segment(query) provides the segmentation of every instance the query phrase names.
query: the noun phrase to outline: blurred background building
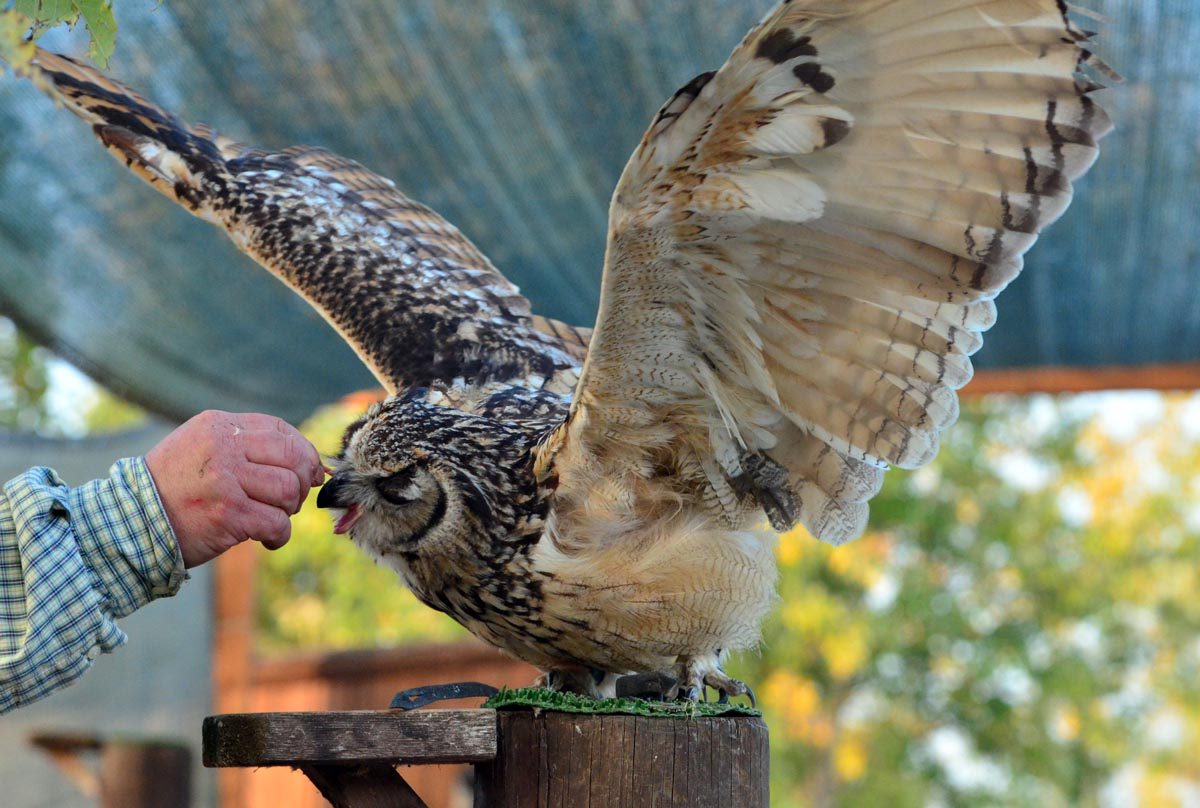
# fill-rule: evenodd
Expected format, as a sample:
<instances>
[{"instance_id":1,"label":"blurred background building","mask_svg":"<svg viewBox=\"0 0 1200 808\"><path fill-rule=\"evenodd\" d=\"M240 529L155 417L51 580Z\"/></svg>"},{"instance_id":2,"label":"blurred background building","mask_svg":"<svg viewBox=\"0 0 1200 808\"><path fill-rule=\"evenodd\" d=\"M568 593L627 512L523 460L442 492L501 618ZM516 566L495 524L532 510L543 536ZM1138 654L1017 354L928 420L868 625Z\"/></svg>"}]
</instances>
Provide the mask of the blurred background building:
<instances>
[{"instance_id":1,"label":"blurred background building","mask_svg":"<svg viewBox=\"0 0 1200 808\"><path fill-rule=\"evenodd\" d=\"M1087 0L1102 17L1101 55L1128 78L1102 98L1118 125L1072 208L1028 257L1027 270L1002 297L964 416L930 469L890 474L866 538L834 551L795 533L780 541L783 603L768 625L764 652L738 660L739 673L758 685L772 729L776 805L1200 805L1200 466L1200 402L1193 393L1043 394L1114 389L1200 389L1200 159L1200 11L1191 0ZM609 193L646 124L665 98L694 75L717 66L768 5L724 0L365 2L339 9L318 1L118 0L119 35L111 72L178 113L260 146L319 144L369 165L458 224L546 314L584 325L594 318ZM174 423L208 407L273 412L301 424L326 452L371 395L372 378L320 318L211 230L131 178L93 142L90 132L23 82L0 77L0 314L0 479L33 465L52 465L74 484L103 474L114 458L144 452ZM467 677L518 685L531 673L470 642L459 627L415 603L392 576L359 557L310 506L295 518L296 541L275 555L244 548L193 576L181 595L124 621L132 642L73 687L0 721L0 780L13 807L88 805L23 740L32 727L172 735L198 745L200 717L216 710L380 707L395 687ZM275 771L198 775L197 805L298 805L312 793L301 777ZM439 772L416 784L439 805L461 804L460 774ZM50 33L42 44L76 54L87 49L83 31Z\"/></svg>"}]
</instances>

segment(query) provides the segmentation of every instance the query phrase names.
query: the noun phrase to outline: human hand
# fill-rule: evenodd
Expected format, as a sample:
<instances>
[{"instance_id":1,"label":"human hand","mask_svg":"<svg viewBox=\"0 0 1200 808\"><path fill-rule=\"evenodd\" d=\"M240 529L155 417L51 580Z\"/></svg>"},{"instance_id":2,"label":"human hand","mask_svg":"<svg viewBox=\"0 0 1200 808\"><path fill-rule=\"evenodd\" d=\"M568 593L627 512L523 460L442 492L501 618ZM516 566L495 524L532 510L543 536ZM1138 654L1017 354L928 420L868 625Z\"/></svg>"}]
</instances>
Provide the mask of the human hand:
<instances>
[{"instance_id":1,"label":"human hand","mask_svg":"<svg viewBox=\"0 0 1200 808\"><path fill-rule=\"evenodd\" d=\"M247 539L255 539L274 551L288 542L291 531L290 515L297 512L311 488L324 482L324 470L317 450L293 427L276 417L259 414L236 414L207 410L183 424L148 452L145 459L180 546L186 568L204 563Z\"/></svg>"}]
</instances>

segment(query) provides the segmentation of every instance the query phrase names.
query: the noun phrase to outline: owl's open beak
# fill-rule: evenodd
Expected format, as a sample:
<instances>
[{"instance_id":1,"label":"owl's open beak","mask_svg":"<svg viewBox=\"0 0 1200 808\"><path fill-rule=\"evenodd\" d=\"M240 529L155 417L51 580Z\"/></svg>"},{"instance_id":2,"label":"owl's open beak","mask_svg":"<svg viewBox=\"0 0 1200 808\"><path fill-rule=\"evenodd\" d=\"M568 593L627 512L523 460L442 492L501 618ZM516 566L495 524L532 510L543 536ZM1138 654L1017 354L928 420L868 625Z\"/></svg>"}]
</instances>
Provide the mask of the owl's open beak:
<instances>
[{"instance_id":1,"label":"owl's open beak","mask_svg":"<svg viewBox=\"0 0 1200 808\"><path fill-rule=\"evenodd\" d=\"M345 511L338 517L334 527L334 533L339 535L347 533L358 520L361 515L361 511L358 504L348 500L348 482L345 476L335 475L324 484L318 493L316 504L318 508L333 509L341 509Z\"/></svg>"},{"instance_id":2,"label":"owl's open beak","mask_svg":"<svg viewBox=\"0 0 1200 808\"><path fill-rule=\"evenodd\" d=\"M351 504L346 497L348 481L344 475L334 475L322 485L317 497L316 504L317 508L346 508Z\"/></svg>"}]
</instances>

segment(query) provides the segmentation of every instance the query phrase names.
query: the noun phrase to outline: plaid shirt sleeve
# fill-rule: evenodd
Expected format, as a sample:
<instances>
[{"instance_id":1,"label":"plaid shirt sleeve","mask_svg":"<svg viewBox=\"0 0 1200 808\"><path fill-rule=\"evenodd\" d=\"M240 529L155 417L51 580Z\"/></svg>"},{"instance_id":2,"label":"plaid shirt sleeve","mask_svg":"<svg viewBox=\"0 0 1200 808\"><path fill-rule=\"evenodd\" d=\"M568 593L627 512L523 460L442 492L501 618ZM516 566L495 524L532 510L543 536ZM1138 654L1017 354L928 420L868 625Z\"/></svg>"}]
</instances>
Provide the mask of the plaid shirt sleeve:
<instances>
[{"instance_id":1,"label":"plaid shirt sleeve","mask_svg":"<svg viewBox=\"0 0 1200 808\"><path fill-rule=\"evenodd\" d=\"M178 544L144 460L136 458L117 461L107 478L68 488L52 469L34 468L5 484L0 495L0 713L36 700L74 681L89 668L98 654L111 652L128 640L115 621L156 598L175 594L186 575Z\"/></svg>"}]
</instances>

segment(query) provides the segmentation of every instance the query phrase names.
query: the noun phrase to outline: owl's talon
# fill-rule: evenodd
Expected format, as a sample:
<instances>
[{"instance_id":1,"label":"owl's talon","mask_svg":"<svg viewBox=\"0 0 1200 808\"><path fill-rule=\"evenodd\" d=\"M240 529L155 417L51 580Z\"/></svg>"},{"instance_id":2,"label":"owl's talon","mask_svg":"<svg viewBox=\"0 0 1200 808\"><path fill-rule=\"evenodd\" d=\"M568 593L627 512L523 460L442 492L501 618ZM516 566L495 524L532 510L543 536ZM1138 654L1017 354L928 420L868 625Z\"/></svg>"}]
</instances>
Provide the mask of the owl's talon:
<instances>
[{"instance_id":1,"label":"owl's talon","mask_svg":"<svg viewBox=\"0 0 1200 808\"><path fill-rule=\"evenodd\" d=\"M684 700L692 702L699 702L703 687L694 685L686 688L682 688L679 697L680 700Z\"/></svg>"}]
</instances>

